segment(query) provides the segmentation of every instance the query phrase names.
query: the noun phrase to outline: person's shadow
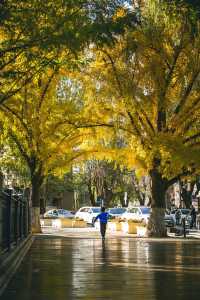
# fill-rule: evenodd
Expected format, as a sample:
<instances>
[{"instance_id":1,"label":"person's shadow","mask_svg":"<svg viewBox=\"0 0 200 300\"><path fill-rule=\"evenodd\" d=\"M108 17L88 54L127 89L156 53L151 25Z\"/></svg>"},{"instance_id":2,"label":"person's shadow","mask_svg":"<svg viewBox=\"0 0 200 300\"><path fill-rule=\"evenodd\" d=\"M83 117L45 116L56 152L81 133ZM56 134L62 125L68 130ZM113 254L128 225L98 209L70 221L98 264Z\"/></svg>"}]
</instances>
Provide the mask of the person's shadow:
<instances>
[{"instance_id":1,"label":"person's shadow","mask_svg":"<svg viewBox=\"0 0 200 300\"><path fill-rule=\"evenodd\" d=\"M106 247L106 245L105 240L102 240L102 262L105 263L107 262L108 254Z\"/></svg>"}]
</instances>

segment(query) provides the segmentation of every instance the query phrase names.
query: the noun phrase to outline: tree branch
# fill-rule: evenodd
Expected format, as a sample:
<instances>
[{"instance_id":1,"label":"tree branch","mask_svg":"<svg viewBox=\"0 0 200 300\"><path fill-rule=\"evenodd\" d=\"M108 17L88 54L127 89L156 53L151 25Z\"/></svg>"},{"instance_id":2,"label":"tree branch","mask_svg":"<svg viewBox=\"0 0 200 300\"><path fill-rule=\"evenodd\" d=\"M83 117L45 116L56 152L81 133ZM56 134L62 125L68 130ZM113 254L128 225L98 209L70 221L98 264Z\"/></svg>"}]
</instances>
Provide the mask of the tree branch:
<instances>
[{"instance_id":1,"label":"tree branch","mask_svg":"<svg viewBox=\"0 0 200 300\"><path fill-rule=\"evenodd\" d=\"M4 111L6 110L12 114L13 116L17 118L22 126L23 126L27 133L29 138L33 137L32 136L30 131L27 125L23 120L18 114L18 113L13 110L9 107L4 104L1 104L0 107L1 110L5 109Z\"/></svg>"},{"instance_id":2,"label":"tree branch","mask_svg":"<svg viewBox=\"0 0 200 300\"><path fill-rule=\"evenodd\" d=\"M9 133L9 135L16 145L22 156L25 160L30 167L30 158L27 154L25 150L15 134L10 130Z\"/></svg>"},{"instance_id":3,"label":"tree branch","mask_svg":"<svg viewBox=\"0 0 200 300\"><path fill-rule=\"evenodd\" d=\"M123 91L122 86L120 80L118 76L117 70L115 64L115 63L112 58L110 54L105 50L102 50L103 53L105 53L110 61L114 74L116 80L120 93L121 97L123 95Z\"/></svg>"},{"instance_id":4,"label":"tree branch","mask_svg":"<svg viewBox=\"0 0 200 300\"><path fill-rule=\"evenodd\" d=\"M187 87L183 96L176 107L174 111L174 115L175 113L176 115L181 111L185 104L187 100L187 99L191 92L193 88L195 82L200 72L200 70L198 70L194 75Z\"/></svg>"},{"instance_id":5,"label":"tree branch","mask_svg":"<svg viewBox=\"0 0 200 300\"><path fill-rule=\"evenodd\" d=\"M136 134L140 139L141 144L143 147L147 147L150 151L150 149L149 145L146 145L146 144L139 129L137 127L137 125L136 125L132 115L130 111L127 111L127 113L131 122L132 125L136 133Z\"/></svg>"},{"instance_id":6,"label":"tree branch","mask_svg":"<svg viewBox=\"0 0 200 300\"><path fill-rule=\"evenodd\" d=\"M181 177L185 176L192 175L193 172L188 170L186 171L184 171L180 174L169 180L167 180L166 184L167 188L168 188L179 180L181 179Z\"/></svg>"},{"instance_id":7,"label":"tree branch","mask_svg":"<svg viewBox=\"0 0 200 300\"><path fill-rule=\"evenodd\" d=\"M184 139L183 143L184 141L184 145L185 144L196 139L200 137L200 132L196 133L196 134L185 139Z\"/></svg>"},{"instance_id":8,"label":"tree branch","mask_svg":"<svg viewBox=\"0 0 200 300\"><path fill-rule=\"evenodd\" d=\"M1 94L0 97L0 105L2 105L6 100L10 98L16 94L25 86L29 83L30 83L34 76L38 74L42 69L43 71L44 66L43 64L43 66L42 66L38 69L25 80L24 81L19 88L15 88L15 90L12 86L11 89L5 94ZM15 86L21 79L22 81L22 78L19 78L17 82L14 83ZM46 62L45 66L47 66L49 64L47 63ZM27 72L28 74L28 71Z\"/></svg>"},{"instance_id":9,"label":"tree branch","mask_svg":"<svg viewBox=\"0 0 200 300\"><path fill-rule=\"evenodd\" d=\"M50 85L55 75L58 71L59 68L57 66L54 71L52 73L47 82L41 95L38 107L38 111L40 111L41 107L47 92Z\"/></svg>"}]
</instances>

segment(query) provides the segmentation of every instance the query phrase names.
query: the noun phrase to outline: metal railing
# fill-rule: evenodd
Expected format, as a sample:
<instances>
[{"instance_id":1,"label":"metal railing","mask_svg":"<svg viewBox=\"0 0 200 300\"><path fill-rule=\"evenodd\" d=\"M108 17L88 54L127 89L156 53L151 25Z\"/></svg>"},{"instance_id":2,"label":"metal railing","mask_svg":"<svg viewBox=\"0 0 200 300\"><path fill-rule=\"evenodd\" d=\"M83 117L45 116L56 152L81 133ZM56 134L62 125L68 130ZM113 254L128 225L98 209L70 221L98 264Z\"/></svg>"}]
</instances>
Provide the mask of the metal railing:
<instances>
[{"instance_id":1,"label":"metal railing","mask_svg":"<svg viewBox=\"0 0 200 300\"><path fill-rule=\"evenodd\" d=\"M8 191L0 191L0 255L8 251L9 251L15 247L23 240L27 237L30 232L30 226L29 207L27 199L21 196L16 195L12 195L12 193L9 189Z\"/></svg>"}]
</instances>

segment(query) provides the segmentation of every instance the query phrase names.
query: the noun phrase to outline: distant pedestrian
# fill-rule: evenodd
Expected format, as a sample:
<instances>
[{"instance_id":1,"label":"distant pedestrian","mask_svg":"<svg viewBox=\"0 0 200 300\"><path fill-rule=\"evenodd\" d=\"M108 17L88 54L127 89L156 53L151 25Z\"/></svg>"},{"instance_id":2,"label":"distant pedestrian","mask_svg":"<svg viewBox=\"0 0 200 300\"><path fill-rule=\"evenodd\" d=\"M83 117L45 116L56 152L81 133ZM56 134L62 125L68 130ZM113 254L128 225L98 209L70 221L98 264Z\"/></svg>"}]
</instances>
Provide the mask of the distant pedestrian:
<instances>
[{"instance_id":1,"label":"distant pedestrian","mask_svg":"<svg viewBox=\"0 0 200 300\"><path fill-rule=\"evenodd\" d=\"M105 207L102 207L101 209L101 213L98 215L97 216L94 220L94 224L97 220L98 218L100 222L100 230L103 242L105 240L105 236L107 223L109 216L110 215L106 212L105 211Z\"/></svg>"},{"instance_id":2,"label":"distant pedestrian","mask_svg":"<svg viewBox=\"0 0 200 300\"><path fill-rule=\"evenodd\" d=\"M200 211L198 211L198 213L196 217L197 228L199 231L200 227Z\"/></svg>"},{"instance_id":3,"label":"distant pedestrian","mask_svg":"<svg viewBox=\"0 0 200 300\"><path fill-rule=\"evenodd\" d=\"M180 225L181 217L181 211L178 209L176 209L175 216L176 221L176 225Z\"/></svg>"},{"instance_id":4,"label":"distant pedestrian","mask_svg":"<svg viewBox=\"0 0 200 300\"><path fill-rule=\"evenodd\" d=\"M191 207L191 212L190 213L191 217L191 221L190 228L196 227L196 211L193 205Z\"/></svg>"}]
</instances>

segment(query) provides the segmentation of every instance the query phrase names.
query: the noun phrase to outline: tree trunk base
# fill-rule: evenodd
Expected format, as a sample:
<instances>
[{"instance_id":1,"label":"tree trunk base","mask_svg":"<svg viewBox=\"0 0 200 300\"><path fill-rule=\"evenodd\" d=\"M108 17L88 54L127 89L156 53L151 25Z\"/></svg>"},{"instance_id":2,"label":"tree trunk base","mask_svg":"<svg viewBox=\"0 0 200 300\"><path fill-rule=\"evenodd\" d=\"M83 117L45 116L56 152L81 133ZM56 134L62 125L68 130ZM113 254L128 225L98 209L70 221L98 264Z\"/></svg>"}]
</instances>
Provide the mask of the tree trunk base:
<instances>
[{"instance_id":1,"label":"tree trunk base","mask_svg":"<svg viewBox=\"0 0 200 300\"><path fill-rule=\"evenodd\" d=\"M167 231L164 220L165 213L165 209L163 208L152 208L152 210L148 224L147 229L147 236L150 237L167 237Z\"/></svg>"},{"instance_id":2,"label":"tree trunk base","mask_svg":"<svg viewBox=\"0 0 200 300\"><path fill-rule=\"evenodd\" d=\"M40 207L32 207L31 210L31 229L32 233L41 233L42 231L41 232L40 219Z\"/></svg>"}]
</instances>

